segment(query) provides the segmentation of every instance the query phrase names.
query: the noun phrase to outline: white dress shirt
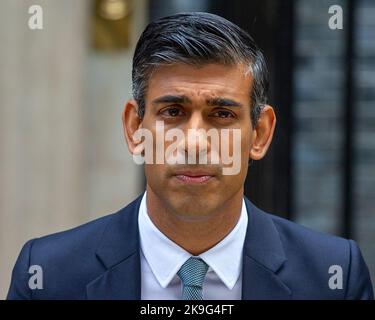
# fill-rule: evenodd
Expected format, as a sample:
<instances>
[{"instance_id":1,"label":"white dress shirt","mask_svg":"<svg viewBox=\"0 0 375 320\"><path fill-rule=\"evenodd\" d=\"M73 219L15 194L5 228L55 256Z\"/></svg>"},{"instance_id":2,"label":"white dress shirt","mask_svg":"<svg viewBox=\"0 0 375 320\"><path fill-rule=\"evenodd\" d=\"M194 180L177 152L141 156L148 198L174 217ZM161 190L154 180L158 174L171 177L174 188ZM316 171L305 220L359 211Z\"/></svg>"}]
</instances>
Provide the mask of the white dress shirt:
<instances>
[{"instance_id":1,"label":"white dress shirt","mask_svg":"<svg viewBox=\"0 0 375 320\"><path fill-rule=\"evenodd\" d=\"M146 199L146 191L141 202L138 218L141 250L141 300L170 300L181 299L182 289L182 283L177 273L186 260L192 256L191 254L165 236L153 223L149 217L147 210ZM209 268L203 284L203 298L206 300L241 300L242 276L242 259L243 247L248 221L248 217L244 200L242 202L241 215L236 225L228 235L213 247L198 256L208 264Z\"/></svg>"}]
</instances>

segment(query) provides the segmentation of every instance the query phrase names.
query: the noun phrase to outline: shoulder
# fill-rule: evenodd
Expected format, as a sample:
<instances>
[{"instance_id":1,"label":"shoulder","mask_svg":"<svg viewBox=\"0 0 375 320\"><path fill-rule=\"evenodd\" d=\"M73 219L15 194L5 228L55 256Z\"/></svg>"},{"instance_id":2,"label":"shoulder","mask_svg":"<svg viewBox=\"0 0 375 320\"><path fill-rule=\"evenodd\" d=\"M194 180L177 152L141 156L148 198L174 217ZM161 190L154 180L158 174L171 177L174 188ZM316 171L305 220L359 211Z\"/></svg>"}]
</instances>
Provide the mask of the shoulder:
<instances>
[{"instance_id":1,"label":"shoulder","mask_svg":"<svg viewBox=\"0 0 375 320\"><path fill-rule=\"evenodd\" d=\"M105 233L110 233L113 237L115 233L119 233L129 227L128 224L134 222L134 215L133 215L141 197L138 198L121 209L116 212L99 218L74 228L65 231L52 234L42 237L34 239L29 242L30 249L34 258L46 259L50 259L54 261L59 258L66 259L67 257L76 255L79 253L84 255L82 256L92 256L99 245Z\"/></svg>"},{"instance_id":2,"label":"shoulder","mask_svg":"<svg viewBox=\"0 0 375 320\"><path fill-rule=\"evenodd\" d=\"M302 257L305 255L313 256L318 255L322 258L322 255L335 256L345 260L349 258L350 248L350 242L344 238L313 230L300 224L289 220L263 211L247 200L247 208L249 212L249 222L252 232L257 232L257 237L261 236L263 231L263 236L270 238L272 235L272 241L281 243L282 250L284 251L286 256L294 254Z\"/></svg>"},{"instance_id":3,"label":"shoulder","mask_svg":"<svg viewBox=\"0 0 375 320\"><path fill-rule=\"evenodd\" d=\"M60 258L66 260L66 259L75 255L79 252L87 256L94 254L95 249L97 246L106 227L111 220L115 219L121 212L116 212L86 223L77 227L64 231L48 235L30 240L25 246L28 246L30 251L30 255L33 260L47 262L53 261L58 263Z\"/></svg>"},{"instance_id":4,"label":"shoulder","mask_svg":"<svg viewBox=\"0 0 375 320\"><path fill-rule=\"evenodd\" d=\"M133 217L135 201L134 201L117 212L105 216L76 227L72 229L29 240L23 247L19 255L13 270L11 284L7 299L30 299L34 298L63 299L67 297L75 299L85 299L85 286L105 271L106 267L98 257L97 252L100 247L103 237L108 234L114 237L122 230L128 228L133 228L130 222L135 220ZM43 290L30 290L28 286L28 281L31 277L30 270L32 266L36 266L42 270L43 276ZM43 294L49 294L45 298Z\"/></svg>"},{"instance_id":5,"label":"shoulder","mask_svg":"<svg viewBox=\"0 0 375 320\"><path fill-rule=\"evenodd\" d=\"M373 291L369 272L360 250L356 242L352 240L345 239L341 237L316 231L294 222L262 211L254 206L255 214L262 215L264 219L271 221L277 233L285 255L285 262L279 273L293 289L293 293L303 298L324 296L330 298L353 299L373 299ZM340 291L340 284L342 288Z\"/></svg>"},{"instance_id":6,"label":"shoulder","mask_svg":"<svg viewBox=\"0 0 375 320\"><path fill-rule=\"evenodd\" d=\"M341 254L343 258L347 258L350 251L350 243L348 240L338 236L314 230L292 221L267 213L265 213L273 222L279 234L285 250L301 250L307 253L317 253L321 254L324 253L328 255L334 255Z\"/></svg>"},{"instance_id":7,"label":"shoulder","mask_svg":"<svg viewBox=\"0 0 375 320\"><path fill-rule=\"evenodd\" d=\"M113 214L101 218L95 220L80 226L73 229L30 240L24 245L19 255L13 270L12 275L11 283L7 298L10 299L63 299L70 297L73 299L85 299L85 287L87 283L98 276L104 269L103 267L95 257L96 244L97 244L103 231L110 220L114 218ZM29 282L33 274L39 276L39 285L41 290L30 290L30 286Z\"/></svg>"}]
</instances>

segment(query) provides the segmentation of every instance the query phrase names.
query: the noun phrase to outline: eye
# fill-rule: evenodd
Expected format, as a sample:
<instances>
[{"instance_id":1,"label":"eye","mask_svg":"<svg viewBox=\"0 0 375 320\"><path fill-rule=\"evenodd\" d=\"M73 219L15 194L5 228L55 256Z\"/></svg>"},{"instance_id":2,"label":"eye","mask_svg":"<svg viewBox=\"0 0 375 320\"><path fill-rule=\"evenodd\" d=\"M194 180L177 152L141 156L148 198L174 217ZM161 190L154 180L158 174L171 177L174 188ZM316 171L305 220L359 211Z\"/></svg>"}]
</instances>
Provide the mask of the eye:
<instances>
[{"instance_id":1,"label":"eye","mask_svg":"<svg viewBox=\"0 0 375 320\"><path fill-rule=\"evenodd\" d=\"M178 107L172 106L174 107L169 107L165 108L160 111L160 114L167 117L177 117L182 116L184 115L183 110L179 107Z\"/></svg>"},{"instance_id":2,"label":"eye","mask_svg":"<svg viewBox=\"0 0 375 320\"><path fill-rule=\"evenodd\" d=\"M235 114L234 116L233 112L226 110L219 110L211 114L211 116L222 118L235 118Z\"/></svg>"}]
</instances>

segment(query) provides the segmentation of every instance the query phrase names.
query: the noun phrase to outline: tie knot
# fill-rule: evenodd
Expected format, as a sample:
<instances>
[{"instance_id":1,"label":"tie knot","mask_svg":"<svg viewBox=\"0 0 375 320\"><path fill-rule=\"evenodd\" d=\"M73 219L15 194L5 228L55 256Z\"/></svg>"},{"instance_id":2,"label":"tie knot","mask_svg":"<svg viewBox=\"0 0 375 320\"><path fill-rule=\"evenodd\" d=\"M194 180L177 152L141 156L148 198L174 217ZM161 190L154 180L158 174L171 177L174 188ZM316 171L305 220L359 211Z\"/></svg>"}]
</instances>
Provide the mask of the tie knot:
<instances>
[{"instance_id":1,"label":"tie knot","mask_svg":"<svg viewBox=\"0 0 375 320\"><path fill-rule=\"evenodd\" d=\"M192 286L202 288L203 282L205 277L208 270L208 266L202 259L198 258L191 257L185 262L177 273L180 278L182 282L184 287L187 286L191 287Z\"/></svg>"}]
</instances>

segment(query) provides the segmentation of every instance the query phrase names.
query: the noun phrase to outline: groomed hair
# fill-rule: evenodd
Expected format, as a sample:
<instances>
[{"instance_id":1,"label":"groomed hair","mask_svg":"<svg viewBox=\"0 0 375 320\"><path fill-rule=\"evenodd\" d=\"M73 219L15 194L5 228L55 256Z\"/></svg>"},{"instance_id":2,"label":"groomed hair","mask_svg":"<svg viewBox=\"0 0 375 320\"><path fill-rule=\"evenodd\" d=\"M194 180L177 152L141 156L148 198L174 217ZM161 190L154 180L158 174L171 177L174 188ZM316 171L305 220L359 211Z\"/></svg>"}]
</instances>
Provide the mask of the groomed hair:
<instances>
[{"instance_id":1,"label":"groomed hair","mask_svg":"<svg viewBox=\"0 0 375 320\"><path fill-rule=\"evenodd\" d=\"M199 66L210 63L229 65L243 64L249 67L244 72L251 72L253 79L253 86L250 90L251 108L251 120L254 127L263 107L267 102L267 93L269 84L268 73L263 55L250 35L233 23L217 15L201 12L193 12L191 13L181 13L161 18L149 24L142 34L136 46L133 61L132 76L133 96L137 103L139 116L143 118L145 111L145 95L150 75L158 66L177 63L182 63Z\"/></svg>"}]
</instances>

